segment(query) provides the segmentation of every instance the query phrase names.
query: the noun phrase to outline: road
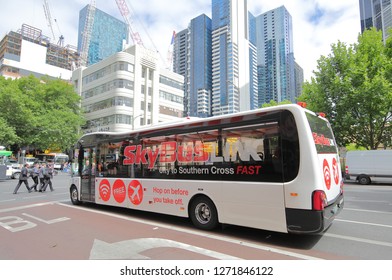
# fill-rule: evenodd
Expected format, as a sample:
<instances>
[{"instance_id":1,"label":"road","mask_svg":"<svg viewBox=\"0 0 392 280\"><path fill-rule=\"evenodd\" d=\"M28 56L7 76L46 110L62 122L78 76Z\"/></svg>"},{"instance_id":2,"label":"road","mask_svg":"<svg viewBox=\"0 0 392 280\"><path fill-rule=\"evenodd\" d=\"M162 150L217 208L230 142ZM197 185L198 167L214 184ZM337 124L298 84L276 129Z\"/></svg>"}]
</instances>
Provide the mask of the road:
<instances>
[{"instance_id":1,"label":"road","mask_svg":"<svg viewBox=\"0 0 392 280\"><path fill-rule=\"evenodd\" d=\"M0 260L85 260L90 259L185 260L242 260L318 260L322 259L333 260L392 260L392 185L375 185L363 186L351 183L345 184L345 208L332 225L325 233L317 235L292 235L226 225L214 231L202 231L194 228L188 219L130 210L86 204L79 206L73 206L70 201L68 191L69 174L60 174L53 179L55 191L42 193L37 192L29 193L23 185L16 196L11 193L18 181L14 180L0 181Z\"/></svg>"}]
</instances>

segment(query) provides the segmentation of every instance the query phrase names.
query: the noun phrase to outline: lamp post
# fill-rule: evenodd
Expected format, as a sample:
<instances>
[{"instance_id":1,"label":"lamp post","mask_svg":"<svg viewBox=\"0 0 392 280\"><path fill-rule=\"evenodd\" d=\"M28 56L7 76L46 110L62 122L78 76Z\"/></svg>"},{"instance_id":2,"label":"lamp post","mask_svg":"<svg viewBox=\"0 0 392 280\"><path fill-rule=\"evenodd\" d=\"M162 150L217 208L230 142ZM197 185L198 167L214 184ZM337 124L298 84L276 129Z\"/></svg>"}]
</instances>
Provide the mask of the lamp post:
<instances>
[{"instance_id":1,"label":"lamp post","mask_svg":"<svg viewBox=\"0 0 392 280\"><path fill-rule=\"evenodd\" d=\"M143 116L143 114L139 114L141 115L137 115L136 117L132 116L132 130L134 130L134 128L135 120L139 117Z\"/></svg>"}]
</instances>

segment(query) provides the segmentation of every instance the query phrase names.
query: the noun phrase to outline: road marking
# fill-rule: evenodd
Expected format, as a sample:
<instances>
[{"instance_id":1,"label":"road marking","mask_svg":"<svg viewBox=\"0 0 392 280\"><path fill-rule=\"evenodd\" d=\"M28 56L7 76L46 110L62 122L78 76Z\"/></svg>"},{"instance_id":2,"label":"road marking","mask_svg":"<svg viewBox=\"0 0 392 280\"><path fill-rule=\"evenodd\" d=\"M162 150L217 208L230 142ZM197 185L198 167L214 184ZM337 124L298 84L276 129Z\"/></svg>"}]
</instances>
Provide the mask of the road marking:
<instances>
[{"instance_id":1,"label":"road marking","mask_svg":"<svg viewBox=\"0 0 392 280\"><path fill-rule=\"evenodd\" d=\"M211 257L212 258L223 260L241 260L243 259L229 255L206 249L179 242L173 240L157 238L140 238L136 239L132 239L113 243L109 243L96 239L95 238L89 259L95 260L104 259L112 259L116 260L121 259L135 259L137 260L150 259L142 254L144 251L157 248L176 248L192 252Z\"/></svg>"},{"instance_id":2,"label":"road marking","mask_svg":"<svg viewBox=\"0 0 392 280\"><path fill-rule=\"evenodd\" d=\"M329 237L343 239L347 240L354 241L376 245L384 246L388 247L392 247L392 243L373 240L360 238L348 236L333 234L329 233L325 233L322 235Z\"/></svg>"},{"instance_id":3,"label":"road marking","mask_svg":"<svg viewBox=\"0 0 392 280\"><path fill-rule=\"evenodd\" d=\"M22 213L22 215L26 216L41 222L49 225L50 224L66 221L71 219L67 217L56 218L58 219L46 220L42 219L26 213Z\"/></svg>"},{"instance_id":4,"label":"road marking","mask_svg":"<svg viewBox=\"0 0 392 280\"><path fill-rule=\"evenodd\" d=\"M54 201L42 203L33 204L29 205L22 206L10 208L0 209L0 213L3 213L15 211L32 208L36 207L40 207L42 206L58 204L62 202L66 202L66 200L62 200L60 201Z\"/></svg>"},{"instance_id":5,"label":"road marking","mask_svg":"<svg viewBox=\"0 0 392 280\"><path fill-rule=\"evenodd\" d=\"M382 214L392 214L392 212L379 211L375 210L358 209L348 208L344 208L344 210L354 211L363 212L375 213Z\"/></svg>"},{"instance_id":6,"label":"road marking","mask_svg":"<svg viewBox=\"0 0 392 280\"><path fill-rule=\"evenodd\" d=\"M163 224L158 222L149 222L141 219L122 216L117 214L109 213L91 209L88 209L76 206L60 203L57 204L59 205L71 208L85 211L108 216L125 220L153 226L190 234L225 242L260 250L266 251L274 253L288 256L300 259L311 260L322 260L319 258L290 251L279 249L272 247L261 245L259 245L231 238L219 236L215 234L208 232L201 232L194 230L186 229L175 226Z\"/></svg>"},{"instance_id":7,"label":"road marking","mask_svg":"<svg viewBox=\"0 0 392 280\"><path fill-rule=\"evenodd\" d=\"M376 226L381 227L392 228L392 225L388 225L372 223L362 222L349 220L335 219L334 221L350 223L360 224L367 225Z\"/></svg>"}]
</instances>

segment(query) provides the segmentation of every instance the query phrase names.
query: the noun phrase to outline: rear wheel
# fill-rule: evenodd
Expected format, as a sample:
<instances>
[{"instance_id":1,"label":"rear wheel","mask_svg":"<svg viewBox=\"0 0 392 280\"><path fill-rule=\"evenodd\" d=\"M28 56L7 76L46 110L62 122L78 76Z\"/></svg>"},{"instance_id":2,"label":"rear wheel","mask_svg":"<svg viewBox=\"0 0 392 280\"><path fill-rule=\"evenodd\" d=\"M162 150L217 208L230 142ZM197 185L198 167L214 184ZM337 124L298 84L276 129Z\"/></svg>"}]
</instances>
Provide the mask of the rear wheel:
<instances>
[{"instance_id":1,"label":"rear wheel","mask_svg":"<svg viewBox=\"0 0 392 280\"><path fill-rule=\"evenodd\" d=\"M369 185L371 182L371 180L369 176L365 175L360 175L358 178L358 180L359 184L364 185Z\"/></svg>"},{"instance_id":2,"label":"rear wheel","mask_svg":"<svg viewBox=\"0 0 392 280\"><path fill-rule=\"evenodd\" d=\"M77 205L81 204L81 201L79 200L79 196L77 188L74 185L71 189L70 193L70 197L72 204Z\"/></svg>"},{"instance_id":3,"label":"rear wheel","mask_svg":"<svg viewBox=\"0 0 392 280\"><path fill-rule=\"evenodd\" d=\"M194 199L191 204L189 213L191 219L194 225L198 228L206 230L210 230L215 228L218 224L218 216L216 208L213 202L209 198L202 196Z\"/></svg>"}]
</instances>

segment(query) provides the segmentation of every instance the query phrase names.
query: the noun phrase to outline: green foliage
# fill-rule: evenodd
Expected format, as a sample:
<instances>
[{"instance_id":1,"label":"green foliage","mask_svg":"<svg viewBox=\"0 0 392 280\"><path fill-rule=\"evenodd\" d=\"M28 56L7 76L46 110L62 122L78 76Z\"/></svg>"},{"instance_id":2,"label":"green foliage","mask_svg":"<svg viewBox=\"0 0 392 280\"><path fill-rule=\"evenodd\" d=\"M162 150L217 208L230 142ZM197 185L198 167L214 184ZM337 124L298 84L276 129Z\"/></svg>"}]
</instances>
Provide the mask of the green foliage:
<instances>
[{"instance_id":1,"label":"green foliage","mask_svg":"<svg viewBox=\"0 0 392 280\"><path fill-rule=\"evenodd\" d=\"M0 134L0 140L2 143L15 144L19 147L23 147L28 146L37 149L44 150L49 148L54 149L66 150L74 144L79 136L78 132L80 127L84 122L80 109L80 97L75 93L72 85L61 80L53 80L46 78L40 80L32 76L28 76L15 80L5 79L0 76L0 128L4 127L8 129L8 134Z\"/></svg>"},{"instance_id":2,"label":"green foliage","mask_svg":"<svg viewBox=\"0 0 392 280\"><path fill-rule=\"evenodd\" d=\"M374 29L363 32L358 38L358 43L348 46L341 42L331 45L332 52L328 57L322 56L318 61L318 66L311 81L304 84L303 93L298 100L307 102L309 109L326 113L332 125L338 144L344 146L353 143L357 146L361 146L367 149L376 149L381 145L390 145L390 137L392 130L391 122L392 118L392 61L391 40L385 46L382 41L382 34Z\"/></svg>"},{"instance_id":3,"label":"green foliage","mask_svg":"<svg viewBox=\"0 0 392 280\"><path fill-rule=\"evenodd\" d=\"M264 103L262 106L262 108L270 107L284 104L292 104L292 102L288 100L284 100L280 102L279 103L274 100L272 100L268 103Z\"/></svg>"}]
</instances>

